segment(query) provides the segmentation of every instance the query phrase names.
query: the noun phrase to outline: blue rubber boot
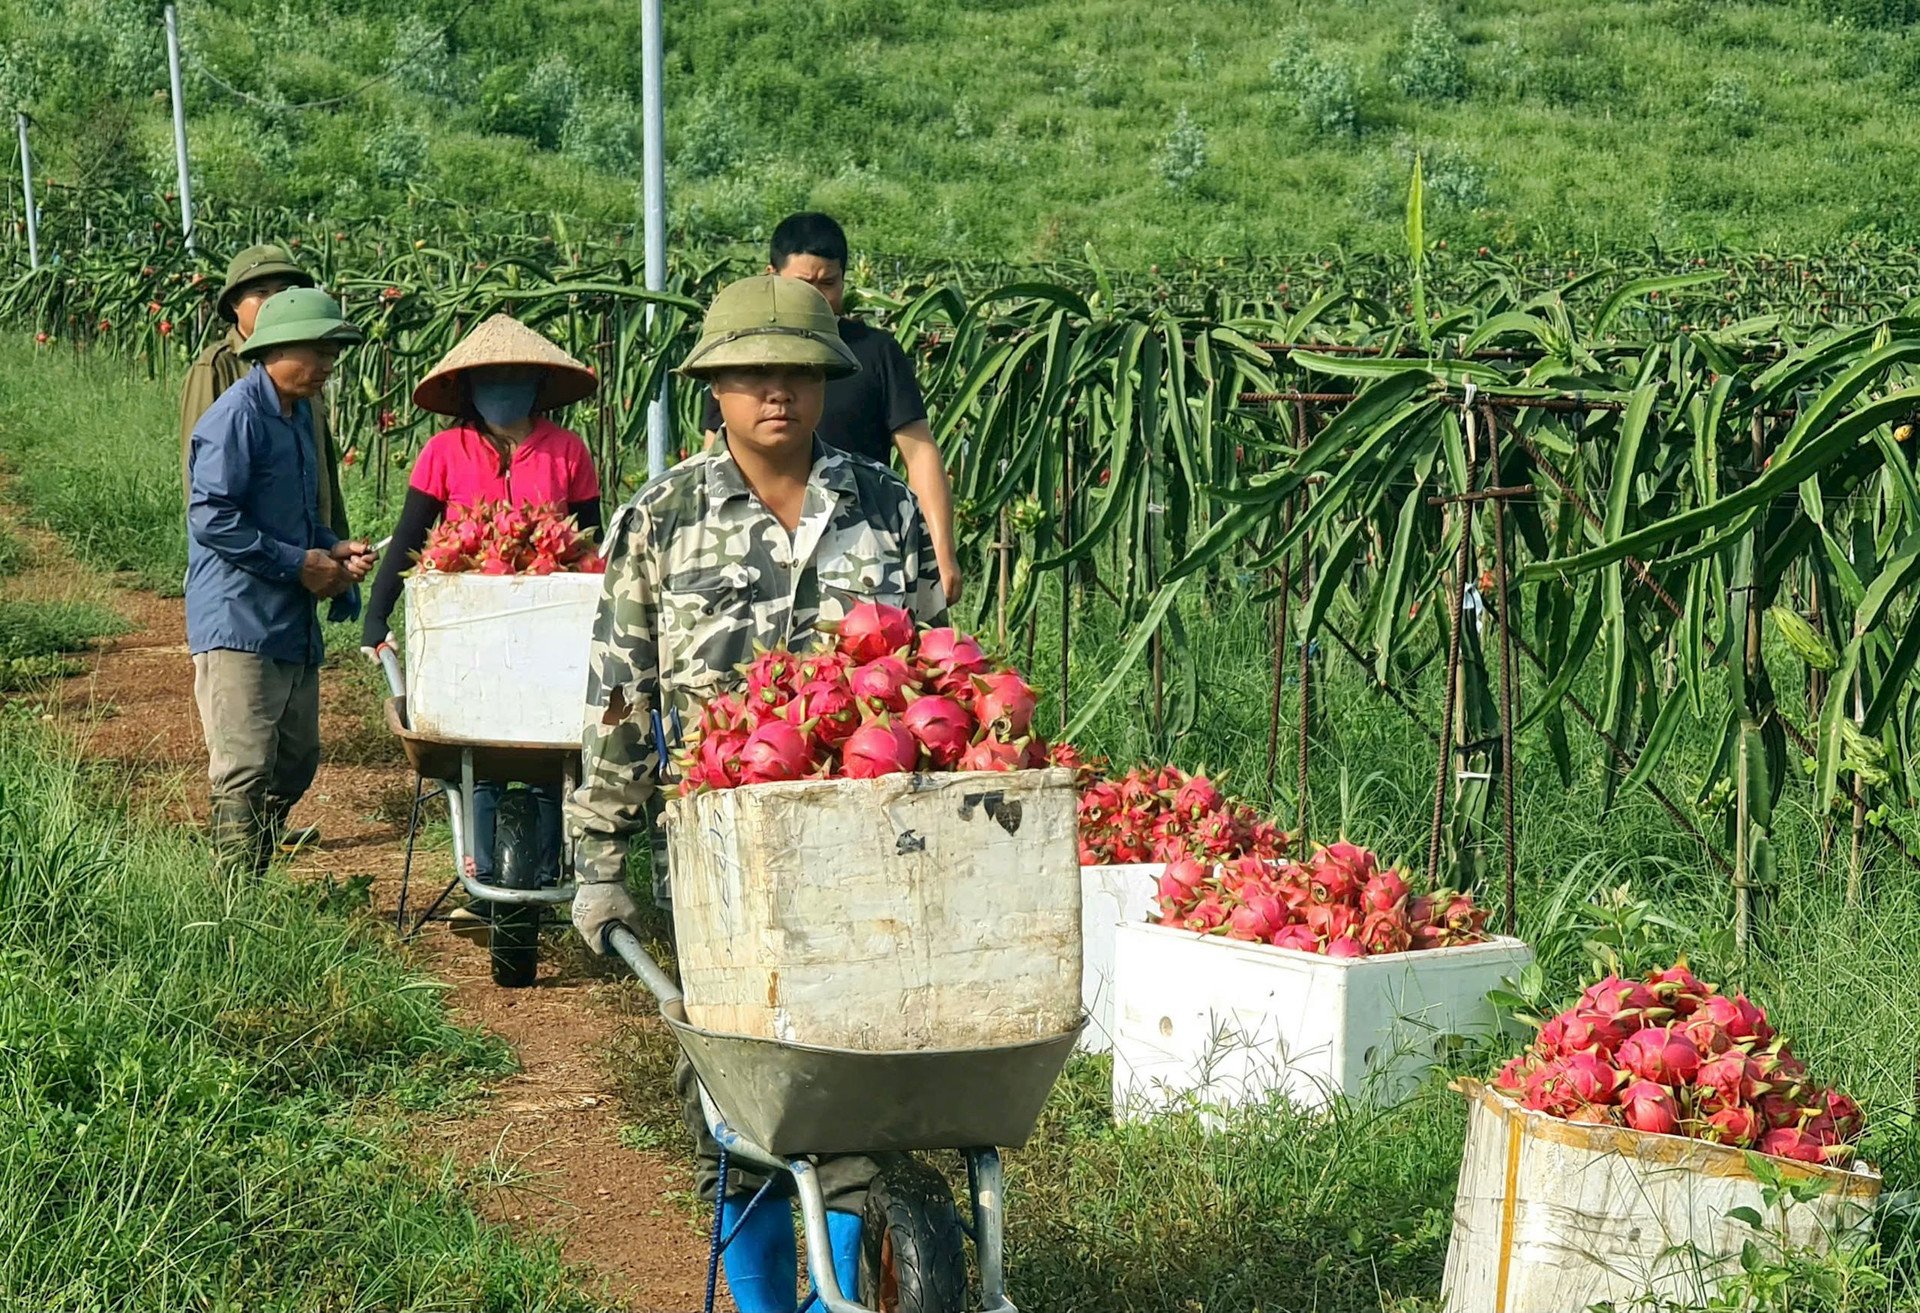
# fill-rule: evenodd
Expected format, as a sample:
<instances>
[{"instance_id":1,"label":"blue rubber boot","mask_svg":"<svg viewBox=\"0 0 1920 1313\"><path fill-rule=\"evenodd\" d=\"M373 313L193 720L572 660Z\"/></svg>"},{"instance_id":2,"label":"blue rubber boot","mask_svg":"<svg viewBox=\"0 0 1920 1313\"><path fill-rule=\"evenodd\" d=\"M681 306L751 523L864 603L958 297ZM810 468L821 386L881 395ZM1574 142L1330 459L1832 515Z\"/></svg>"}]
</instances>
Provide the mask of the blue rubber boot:
<instances>
[{"instance_id":1,"label":"blue rubber boot","mask_svg":"<svg viewBox=\"0 0 1920 1313\"><path fill-rule=\"evenodd\" d=\"M844 1298L852 1299L857 1296L862 1240L862 1219L860 1215L830 1210L827 1214L827 1227L834 1270Z\"/></svg>"},{"instance_id":2,"label":"blue rubber boot","mask_svg":"<svg viewBox=\"0 0 1920 1313\"><path fill-rule=\"evenodd\" d=\"M752 1196L743 1194L726 1197L721 1204L722 1233L733 1237L722 1254L727 1284L739 1313L797 1313L797 1253L791 1207L786 1200L776 1197L763 1198L749 1213L747 1206Z\"/></svg>"}]
</instances>

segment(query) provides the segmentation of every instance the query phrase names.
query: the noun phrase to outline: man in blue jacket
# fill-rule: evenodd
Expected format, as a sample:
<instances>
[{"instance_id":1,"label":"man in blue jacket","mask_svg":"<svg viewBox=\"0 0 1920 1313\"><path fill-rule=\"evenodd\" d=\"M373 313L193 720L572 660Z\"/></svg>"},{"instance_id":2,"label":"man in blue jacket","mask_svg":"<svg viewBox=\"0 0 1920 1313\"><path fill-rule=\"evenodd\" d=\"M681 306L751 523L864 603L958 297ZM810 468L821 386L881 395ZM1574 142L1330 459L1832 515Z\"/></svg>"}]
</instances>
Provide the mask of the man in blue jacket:
<instances>
[{"instance_id":1,"label":"man in blue jacket","mask_svg":"<svg viewBox=\"0 0 1920 1313\"><path fill-rule=\"evenodd\" d=\"M210 836L222 865L230 871L258 875L266 870L276 831L311 783L319 762L319 669L324 654L317 599L344 599L374 565L367 543L341 540L320 517L312 402L325 385L343 348L364 340L331 296L314 287L282 291L265 303L240 354L253 368L217 399L193 429L189 454L187 629L195 672L195 698L209 753L211 797Z\"/></svg>"}]
</instances>

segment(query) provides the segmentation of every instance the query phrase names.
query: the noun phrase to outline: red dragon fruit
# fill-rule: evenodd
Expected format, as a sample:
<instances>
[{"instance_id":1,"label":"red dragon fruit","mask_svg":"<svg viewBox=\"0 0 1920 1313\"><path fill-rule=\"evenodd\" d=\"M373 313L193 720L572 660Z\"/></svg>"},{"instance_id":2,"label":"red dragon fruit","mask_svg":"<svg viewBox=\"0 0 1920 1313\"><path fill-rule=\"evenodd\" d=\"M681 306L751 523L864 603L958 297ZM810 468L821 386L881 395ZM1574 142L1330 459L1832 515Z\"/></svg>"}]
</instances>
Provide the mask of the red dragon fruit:
<instances>
[{"instance_id":1,"label":"red dragon fruit","mask_svg":"<svg viewBox=\"0 0 1920 1313\"><path fill-rule=\"evenodd\" d=\"M1025 740L1017 740L1010 743L1002 740L992 733L988 733L965 749L957 759L956 769L962 771L1004 771L1022 769L1025 763L1028 744Z\"/></svg>"},{"instance_id":2,"label":"red dragon fruit","mask_svg":"<svg viewBox=\"0 0 1920 1313\"><path fill-rule=\"evenodd\" d=\"M1619 1047L1617 1056L1621 1065L1641 1078L1669 1085L1687 1085L1694 1080L1701 1067L1700 1053L1689 1039L1672 1027L1659 1026L1644 1028L1634 1032Z\"/></svg>"},{"instance_id":3,"label":"red dragon fruit","mask_svg":"<svg viewBox=\"0 0 1920 1313\"><path fill-rule=\"evenodd\" d=\"M1619 1094L1622 1119L1627 1126L1638 1131L1659 1134L1677 1134L1680 1129L1679 1111L1675 1099L1666 1086L1652 1081L1638 1080L1627 1085Z\"/></svg>"},{"instance_id":4,"label":"red dragon fruit","mask_svg":"<svg viewBox=\"0 0 1920 1313\"><path fill-rule=\"evenodd\" d=\"M893 655L882 655L855 668L848 674L848 685L854 697L862 706L875 711L902 712L906 709L908 692L916 686L912 672L903 659Z\"/></svg>"},{"instance_id":5,"label":"red dragon fruit","mask_svg":"<svg viewBox=\"0 0 1920 1313\"><path fill-rule=\"evenodd\" d=\"M937 770L950 770L969 745L975 729L975 723L971 713L952 698L939 694L916 697L909 701L901 717L903 723L916 740L925 748L930 761Z\"/></svg>"},{"instance_id":6,"label":"red dragon fruit","mask_svg":"<svg viewBox=\"0 0 1920 1313\"><path fill-rule=\"evenodd\" d=\"M752 732L741 751L742 768L739 777L743 784L768 783L795 780L813 765L807 737L801 727L776 719L761 725Z\"/></svg>"},{"instance_id":7,"label":"red dragon fruit","mask_svg":"<svg viewBox=\"0 0 1920 1313\"><path fill-rule=\"evenodd\" d=\"M974 678L975 693L973 711L980 724L1001 729L1010 737L1024 736L1029 732L1037 700L1032 688L1017 674L1011 671L1002 671Z\"/></svg>"},{"instance_id":8,"label":"red dragon fruit","mask_svg":"<svg viewBox=\"0 0 1920 1313\"><path fill-rule=\"evenodd\" d=\"M923 631L918 636L914 659L929 685L949 696L971 700L973 676L986 674L990 668L988 658L975 639L953 628L936 628Z\"/></svg>"},{"instance_id":9,"label":"red dragon fruit","mask_svg":"<svg viewBox=\"0 0 1920 1313\"><path fill-rule=\"evenodd\" d=\"M1330 958L1343 959L1356 959L1370 956L1367 947L1358 939L1349 934L1343 934L1329 939L1322 951Z\"/></svg>"},{"instance_id":10,"label":"red dragon fruit","mask_svg":"<svg viewBox=\"0 0 1920 1313\"><path fill-rule=\"evenodd\" d=\"M915 637L912 615L903 609L879 603L863 602L852 607L837 627L838 645L858 662L865 664L906 649Z\"/></svg>"},{"instance_id":11,"label":"red dragon fruit","mask_svg":"<svg viewBox=\"0 0 1920 1313\"><path fill-rule=\"evenodd\" d=\"M918 763L919 744L905 726L889 716L883 715L864 723L848 737L841 749L842 774L847 778L862 779L913 771Z\"/></svg>"},{"instance_id":12,"label":"red dragon fruit","mask_svg":"<svg viewBox=\"0 0 1920 1313\"><path fill-rule=\"evenodd\" d=\"M838 748L860 725L860 710L851 692L844 683L818 679L798 687L785 709L786 718L797 724L809 721L814 727L814 737L827 749Z\"/></svg>"}]
</instances>

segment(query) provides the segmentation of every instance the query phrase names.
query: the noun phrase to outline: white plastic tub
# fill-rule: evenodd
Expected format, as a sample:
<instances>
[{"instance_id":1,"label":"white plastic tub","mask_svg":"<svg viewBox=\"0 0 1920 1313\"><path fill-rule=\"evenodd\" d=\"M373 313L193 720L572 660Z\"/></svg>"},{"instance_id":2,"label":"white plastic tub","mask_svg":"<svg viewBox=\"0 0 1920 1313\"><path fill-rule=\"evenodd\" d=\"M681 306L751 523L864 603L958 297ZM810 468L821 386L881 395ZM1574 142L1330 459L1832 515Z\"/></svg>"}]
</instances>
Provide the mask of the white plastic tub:
<instances>
[{"instance_id":1,"label":"white plastic tub","mask_svg":"<svg viewBox=\"0 0 1920 1313\"><path fill-rule=\"evenodd\" d=\"M560 573L544 576L489 576L419 572L406 580L405 668L408 722L417 733L437 738L546 746L577 746L581 742L592 628L604 581L602 574Z\"/></svg>"},{"instance_id":2,"label":"white plastic tub","mask_svg":"<svg viewBox=\"0 0 1920 1313\"><path fill-rule=\"evenodd\" d=\"M1089 1020L1078 1047L1087 1052L1105 1052L1111 1049L1116 1013L1113 981L1116 933L1121 925L1150 920L1157 908L1158 881L1165 868L1161 863L1081 866L1083 963L1082 1002Z\"/></svg>"},{"instance_id":3,"label":"white plastic tub","mask_svg":"<svg viewBox=\"0 0 1920 1313\"><path fill-rule=\"evenodd\" d=\"M666 809L678 964L690 1022L715 1032L860 1051L947 1050L1014 1044L1068 1033L1081 1014L1081 905L1073 776L1068 770L1033 771L907 775L756 785L673 799Z\"/></svg>"},{"instance_id":4,"label":"white plastic tub","mask_svg":"<svg viewBox=\"0 0 1920 1313\"><path fill-rule=\"evenodd\" d=\"M1743 1151L1695 1140L1636 1132L1625 1128L1579 1125L1528 1110L1477 1082L1461 1081L1460 1087L1470 1101L1469 1123L1443 1285L1443 1306L1452 1313L1566 1313L1609 1300L1636 1307L1650 1295L1691 1306L1704 1303L1719 1278L1737 1270L1744 1244L1756 1241L1763 1257L1777 1258L1782 1250L1822 1252L1861 1227L1882 1187L1871 1167L1840 1169L1768 1159L1790 1181L1820 1180L1827 1189L1806 1203L1770 1207ZM1763 1221L1764 1233L1731 1214L1749 1208Z\"/></svg>"},{"instance_id":5,"label":"white plastic tub","mask_svg":"<svg viewBox=\"0 0 1920 1313\"><path fill-rule=\"evenodd\" d=\"M1116 937L1115 974L1117 1021L1114 1045L1113 1097L1117 1116L1134 1121L1171 1107L1232 1108L1278 1096L1300 1108L1318 1108L1343 1095L1387 1104L1406 1096L1463 1036L1487 1036L1506 1024L1485 994L1532 962L1532 951L1519 940L1501 937L1482 944L1344 960L1147 924L1121 926Z\"/></svg>"}]
</instances>

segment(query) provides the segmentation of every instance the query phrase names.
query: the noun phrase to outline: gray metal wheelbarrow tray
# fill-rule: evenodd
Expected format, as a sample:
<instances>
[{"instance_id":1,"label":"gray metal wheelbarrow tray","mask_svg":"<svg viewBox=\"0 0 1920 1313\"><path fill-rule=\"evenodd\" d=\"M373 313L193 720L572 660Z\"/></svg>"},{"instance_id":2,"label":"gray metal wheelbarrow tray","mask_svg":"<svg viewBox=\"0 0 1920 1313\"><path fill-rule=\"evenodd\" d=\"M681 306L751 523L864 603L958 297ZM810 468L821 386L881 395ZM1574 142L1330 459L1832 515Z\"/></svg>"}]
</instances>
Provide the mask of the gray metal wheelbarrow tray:
<instances>
[{"instance_id":1,"label":"gray metal wheelbarrow tray","mask_svg":"<svg viewBox=\"0 0 1920 1313\"><path fill-rule=\"evenodd\" d=\"M713 1032L692 1025L677 997L660 1008L725 1123L777 1156L990 1147L1019 1148L1029 1139L1052 1086L1073 1051L1084 1023L1065 1033L1014 1045L946 1051L861 1051L815 1047Z\"/></svg>"}]
</instances>

